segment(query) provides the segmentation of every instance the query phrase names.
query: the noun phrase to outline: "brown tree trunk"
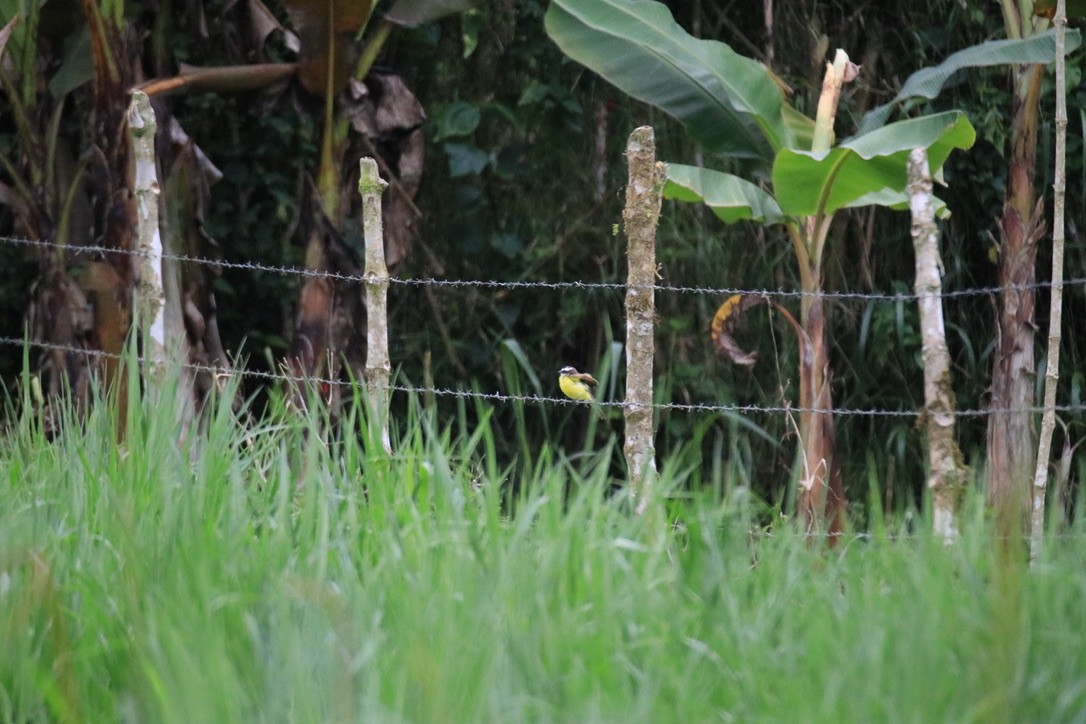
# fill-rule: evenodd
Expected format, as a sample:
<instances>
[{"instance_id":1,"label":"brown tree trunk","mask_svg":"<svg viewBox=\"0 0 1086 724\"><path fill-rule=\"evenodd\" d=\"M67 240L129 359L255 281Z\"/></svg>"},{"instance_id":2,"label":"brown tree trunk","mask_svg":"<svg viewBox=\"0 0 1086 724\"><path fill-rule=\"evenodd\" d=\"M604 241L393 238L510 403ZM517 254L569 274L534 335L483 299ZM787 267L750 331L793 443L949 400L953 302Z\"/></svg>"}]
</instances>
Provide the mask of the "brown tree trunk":
<instances>
[{"instance_id":1,"label":"brown tree trunk","mask_svg":"<svg viewBox=\"0 0 1086 724\"><path fill-rule=\"evenodd\" d=\"M993 363L991 407L994 411L989 417L987 448L988 472L988 502L995 510L1002 535L1017 535L1025 532L1029 487L1035 463L1036 433L1033 413L1025 410L1034 404L1035 367L1035 291L1037 242L1043 231L1042 207L1035 199L1034 185L1037 139L1038 97L1044 69L1042 65L1017 66L1013 72L1013 109L1007 190L1000 225L1001 235L999 282L1004 288L1000 293L997 320L997 342Z\"/></svg>"},{"instance_id":2,"label":"brown tree trunk","mask_svg":"<svg viewBox=\"0 0 1086 724\"><path fill-rule=\"evenodd\" d=\"M834 461L835 433L830 386L832 379L827 353L824 308L819 279L819 287L814 294L804 296L801 308L801 323L806 339L800 339L801 368L800 373L800 438L803 444L800 463L802 467L797 502L797 511L803 520L807 533L820 532L824 523L826 532L832 536L840 533L843 521L845 498L839 469Z\"/></svg>"},{"instance_id":3,"label":"brown tree trunk","mask_svg":"<svg viewBox=\"0 0 1086 724\"><path fill-rule=\"evenodd\" d=\"M125 33L127 29L124 20L108 14L93 0L80 0L88 28L93 61L93 105L88 120L92 152L88 154L88 173L93 189L93 236L101 246L131 253L135 248L136 213L132 193L134 173L131 164L131 148L127 130L128 88L131 84L134 62L126 53ZM122 357L132 318L132 292L136 275L132 256L126 253L108 254L104 263L88 265L84 284L94 305L93 336L97 347L106 354L104 365L106 389L116 388L118 436L124 438L128 401L127 369Z\"/></svg>"}]
</instances>

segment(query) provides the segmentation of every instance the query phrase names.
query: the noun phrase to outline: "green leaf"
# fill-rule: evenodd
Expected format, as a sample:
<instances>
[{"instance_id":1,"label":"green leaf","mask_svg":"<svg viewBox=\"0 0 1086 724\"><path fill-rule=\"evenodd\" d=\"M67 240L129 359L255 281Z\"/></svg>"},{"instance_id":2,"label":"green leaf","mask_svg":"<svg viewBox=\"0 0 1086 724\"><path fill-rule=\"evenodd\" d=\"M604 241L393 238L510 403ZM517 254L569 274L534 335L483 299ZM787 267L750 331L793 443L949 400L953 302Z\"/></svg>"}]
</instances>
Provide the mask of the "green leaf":
<instances>
[{"instance_id":1,"label":"green leaf","mask_svg":"<svg viewBox=\"0 0 1086 724\"><path fill-rule=\"evenodd\" d=\"M487 27L483 14L477 11L465 12L460 20L461 30L461 39L462 49L461 56L464 60L470 57L478 46L480 35Z\"/></svg>"},{"instance_id":2,"label":"green leaf","mask_svg":"<svg viewBox=\"0 0 1086 724\"><path fill-rule=\"evenodd\" d=\"M849 208L857 208L874 205L901 211L909 209L909 199L905 191L896 191L888 189L882 189L862 196L853 202L844 205ZM933 195L934 212L937 218L944 219L950 218L951 214L945 202Z\"/></svg>"},{"instance_id":3,"label":"green leaf","mask_svg":"<svg viewBox=\"0 0 1086 724\"><path fill-rule=\"evenodd\" d=\"M666 198L689 202L704 202L720 218L727 223L749 220L770 224L781 222L783 218L780 208L772 196L749 181L733 175L706 168L677 164L667 164L667 180L662 193Z\"/></svg>"},{"instance_id":4,"label":"green leaf","mask_svg":"<svg viewBox=\"0 0 1086 724\"><path fill-rule=\"evenodd\" d=\"M539 102L549 96L551 92L549 86L539 81L531 80L524 88L518 101L517 105L521 107Z\"/></svg>"},{"instance_id":5,"label":"green leaf","mask_svg":"<svg viewBox=\"0 0 1086 724\"><path fill-rule=\"evenodd\" d=\"M91 40L89 30L84 26L65 38L61 64L49 82L48 86L53 98L61 98L73 90L92 80L94 73L94 69L91 51Z\"/></svg>"},{"instance_id":6,"label":"green leaf","mask_svg":"<svg viewBox=\"0 0 1086 724\"><path fill-rule=\"evenodd\" d=\"M541 382L530 360L529 356L520 343L516 339L508 338L502 341L502 346L510 355L528 379L534 394L539 395L543 394Z\"/></svg>"},{"instance_id":7,"label":"green leaf","mask_svg":"<svg viewBox=\"0 0 1086 724\"><path fill-rule=\"evenodd\" d=\"M813 119L809 118L789 104L782 105L784 122L792 134L792 139L788 146L793 148L808 149L812 147L815 123Z\"/></svg>"},{"instance_id":8,"label":"green leaf","mask_svg":"<svg viewBox=\"0 0 1086 724\"><path fill-rule=\"evenodd\" d=\"M761 63L739 55L724 43L691 37L673 19L666 5L646 0L552 0L545 17L546 31L567 56L591 69L629 95L656 106L678 119L707 150L725 155L770 160L778 149L793 145L793 132L783 116L784 100L781 87L774 75Z\"/></svg>"},{"instance_id":9,"label":"green leaf","mask_svg":"<svg viewBox=\"0 0 1086 724\"><path fill-rule=\"evenodd\" d=\"M858 133L868 133L882 126L894 108L907 99L917 97L932 99L938 95L953 74L964 69L1014 64L1037 63L1047 63L1055 61L1055 30L1050 30L1038 35L1022 39L1009 39L989 41L954 53L938 65L922 69L910 75L897 95L888 103L878 107L867 113L860 122ZM1070 53L1081 44L1081 36L1078 30L1068 30L1066 36L1066 52Z\"/></svg>"},{"instance_id":10,"label":"green leaf","mask_svg":"<svg viewBox=\"0 0 1086 724\"><path fill-rule=\"evenodd\" d=\"M503 119L516 129L517 133L525 133L525 124L508 105L495 101L487 101L478 104L479 111L491 111Z\"/></svg>"},{"instance_id":11,"label":"green leaf","mask_svg":"<svg viewBox=\"0 0 1086 724\"><path fill-rule=\"evenodd\" d=\"M433 141L438 142L451 137L463 137L471 134L479 125L481 118L478 108L470 103L462 101L457 101L443 108L435 119Z\"/></svg>"},{"instance_id":12,"label":"green leaf","mask_svg":"<svg viewBox=\"0 0 1086 724\"><path fill-rule=\"evenodd\" d=\"M826 214L857 203L869 194L887 189L891 191L903 191L906 184L906 164L909 151L918 147L927 149L932 174L937 172L953 149L967 149L975 142L975 130L961 111L954 111L895 123L867 134L854 137L825 152L818 153L785 149L778 154L773 167L772 175L776 200L785 214L795 216ZM880 203L876 195L870 203Z\"/></svg>"},{"instance_id":13,"label":"green leaf","mask_svg":"<svg viewBox=\"0 0 1086 724\"><path fill-rule=\"evenodd\" d=\"M468 144L446 143L443 148L449 159L449 165L450 177L455 178L479 173L484 170L490 160L487 152L477 147Z\"/></svg>"}]
</instances>

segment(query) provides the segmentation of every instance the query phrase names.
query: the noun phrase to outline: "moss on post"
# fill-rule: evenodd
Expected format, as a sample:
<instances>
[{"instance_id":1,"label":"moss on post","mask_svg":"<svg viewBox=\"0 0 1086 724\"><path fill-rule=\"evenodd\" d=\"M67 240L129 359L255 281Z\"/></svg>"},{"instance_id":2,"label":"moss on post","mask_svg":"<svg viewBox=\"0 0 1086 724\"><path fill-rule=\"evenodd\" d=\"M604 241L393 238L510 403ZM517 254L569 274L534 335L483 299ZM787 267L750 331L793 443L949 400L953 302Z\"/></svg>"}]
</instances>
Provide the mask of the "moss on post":
<instances>
[{"instance_id":1,"label":"moss on post","mask_svg":"<svg viewBox=\"0 0 1086 724\"><path fill-rule=\"evenodd\" d=\"M626 355L627 360L624 451L632 493L637 500L637 512L644 512L651 494L651 486L655 471L654 431L653 426L654 286L656 276L655 233L660 211L665 173L663 165L656 163L654 133L650 126L636 128L630 135L626 149L629 171L624 220L628 246L628 277L625 303L627 324Z\"/></svg>"}]
</instances>

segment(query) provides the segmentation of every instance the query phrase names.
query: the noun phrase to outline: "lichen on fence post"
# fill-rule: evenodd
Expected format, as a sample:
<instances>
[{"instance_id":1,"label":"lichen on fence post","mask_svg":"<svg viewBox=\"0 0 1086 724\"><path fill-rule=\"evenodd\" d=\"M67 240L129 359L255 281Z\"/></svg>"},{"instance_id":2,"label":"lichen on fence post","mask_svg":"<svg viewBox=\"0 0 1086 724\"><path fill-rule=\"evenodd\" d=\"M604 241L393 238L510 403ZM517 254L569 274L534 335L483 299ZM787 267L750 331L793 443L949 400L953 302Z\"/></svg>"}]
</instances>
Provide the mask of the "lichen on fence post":
<instances>
[{"instance_id":1,"label":"lichen on fence post","mask_svg":"<svg viewBox=\"0 0 1086 724\"><path fill-rule=\"evenodd\" d=\"M148 96L140 91L134 91L127 115L134 169L133 191L135 199L137 227L136 232L138 257L137 280L134 304L144 336L144 344L153 366L160 371L166 358L165 308L166 302L162 276L162 245L158 206L160 190L156 168L154 143L157 124Z\"/></svg>"},{"instance_id":2,"label":"lichen on fence post","mask_svg":"<svg viewBox=\"0 0 1086 724\"><path fill-rule=\"evenodd\" d=\"M643 126L634 130L629 137L626 150L629 169L629 177L623 218L628 242L628 276L625 302L626 318L626 391L624 412L625 424L624 451L632 493L637 501L637 513L644 513L650 497L655 468L653 401L654 310L654 286L656 278L655 233L660 211L665 172L662 164L656 163L653 127Z\"/></svg>"},{"instance_id":3,"label":"lichen on fence post","mask_svg":"<svg viewBox=\"0 0 1086 724\"><path fill-rule=\"evenodd\" d=\"M388 416L391 366L388 349L387 298L389 275L385 260L381 202L381 198L387 183L380 178L376 161L367 157L360 160L359 192L362 198L362 216L365 245L365 264L364 275L366 294L367 324L367 351L364 371L370 408L369 414L371 436L379 436L386 452L391 452Z\"/></svg>"},{"instance_id":4,"label":"lichen on fence post","mask_svg":"<svg viewBox=\"0 0 1086 724\"><path fill-rule=\"evenodd\" d=\"M955 438L955 399L951 384L951 362L946 340L942 304L941 264L938 245L939 233L935 221L932 197L932 183L926 151L915 148L910 154L907 166L908 180L907 189L912 217L912 233L916 259L915 291L919 310L924 372L925 411L923 420L926 433L929 465L928 484L932 499L933 527L936 535L948 543L957 537L956 511L970 474Z\"/></svg>"}]
</instances>

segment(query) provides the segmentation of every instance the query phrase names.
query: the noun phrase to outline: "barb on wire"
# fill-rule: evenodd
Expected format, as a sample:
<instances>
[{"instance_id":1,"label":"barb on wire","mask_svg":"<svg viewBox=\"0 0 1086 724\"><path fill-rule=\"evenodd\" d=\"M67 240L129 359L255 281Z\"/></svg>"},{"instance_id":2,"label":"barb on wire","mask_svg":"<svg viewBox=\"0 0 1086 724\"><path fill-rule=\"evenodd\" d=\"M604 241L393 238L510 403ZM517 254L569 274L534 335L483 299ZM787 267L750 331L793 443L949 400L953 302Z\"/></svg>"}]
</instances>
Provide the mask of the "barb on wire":
<instances>
[{"instance_id":1,"label":"barb on wire","mask_svg":"<svg viewBox=\"0 0 1086 724\"><path fill-rule=\"evenodd\" d=\"M751 289L655 284L649 287L656 291L684 294L698 294L718 296L745 295L757 295L785 299L816 295L826 299L879 301L884 302L908 302L918 300L925 293L907 292L893 293L834 291L819 292L778 289ZM571 281L565 282L435 279L431 278L389 278L393 285L457 288L517 289L567 289L625 291L628 287L625 283ZM336 281L363 284L366 280L364 275L309 269L292 266L278 266L254 262L239 262L163 253L161 259L228 269L256 271L291 276L324 278ZM59 248L78 252L142 256L142 252L91 245L75 246L0 235L0 242L19 245ZM1053 286L1052 281L1038 281L1025 284L1011 284L942 291L941 298L948 299L990 295L1008 290L1042 289ZM1063 287L1086 285L1086 277L1065 280L1058 286Z\"/></svg>"},{"instance_id":2,"label":"barb on wire","mask_svg":"<svg viewBox=\"0 0 1086 724\"><path fill-rule=\"evenodd\" d=\"M922 409L838 408L828 411L789 405L653 403L652 408L656 410L671 410L687 412L789 414L809 412L846 416L912 418L925 414ZM584 403L566 398L534 395L520 395L497 392L482 392L457 388L422 387L393 384L389 386L390 391L410 394L479 399L497 402L517 402L531 404L579 405ZM258 370L232 369L182 362L181 368L216 374L227 373L245 378L346 387L351 387L353 382L337 379L304 377ZM0 345L28 346L85 355L93 357L120 359L122 355L96 350L18 338L0 336ZM955 414L962 417L979 417L992 414L1019 412L1041 413L1046 409L1043 405L1025 407L958 410ZM1086 410L1086 404L1063 404L1052 406L1056 412L1076 412ZM628 404L623 401L599 401L594 403L602 407L624 408ZM140 365L149 362L146 358L137 356L136 360Z\"/></svg>"}]
</instances>

